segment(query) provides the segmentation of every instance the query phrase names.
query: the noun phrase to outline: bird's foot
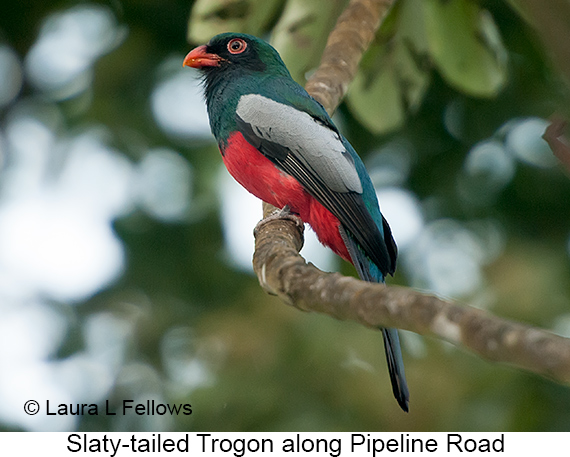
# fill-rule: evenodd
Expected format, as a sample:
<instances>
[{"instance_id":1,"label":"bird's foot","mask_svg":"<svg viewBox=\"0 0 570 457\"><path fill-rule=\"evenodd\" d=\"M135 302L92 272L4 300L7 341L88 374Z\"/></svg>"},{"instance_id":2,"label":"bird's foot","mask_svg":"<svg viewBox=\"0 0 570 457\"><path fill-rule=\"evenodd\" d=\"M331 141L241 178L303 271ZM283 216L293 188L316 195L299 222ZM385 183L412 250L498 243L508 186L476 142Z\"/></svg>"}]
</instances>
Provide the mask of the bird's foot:
<instances>
[{"instance_id":1,"label":"bird's foot","mask_svg":"<svg viewBox=\"0 0 570 457\"><path fill-rule=\"evenodd\" d=\"M281 209L277 209L258 223L254 230L254 236L260 228L267 223L277 220L289 220L295 223L295 224L302 233L304 229L304 223L300 217L296 214L291 212L290 207L287 205Z\"/></svg>"}]
</instances>

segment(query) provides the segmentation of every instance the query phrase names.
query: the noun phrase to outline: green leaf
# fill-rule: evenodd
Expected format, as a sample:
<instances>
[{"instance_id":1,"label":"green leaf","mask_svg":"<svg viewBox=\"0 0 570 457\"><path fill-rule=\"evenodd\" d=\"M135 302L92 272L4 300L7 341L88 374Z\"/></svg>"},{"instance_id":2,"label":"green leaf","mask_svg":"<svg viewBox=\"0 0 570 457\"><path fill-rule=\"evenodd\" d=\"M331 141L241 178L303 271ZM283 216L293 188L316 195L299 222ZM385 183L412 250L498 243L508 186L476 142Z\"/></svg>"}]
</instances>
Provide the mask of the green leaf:
<instances>
[{"instance_id":1,"label":"green leaf","mask_svg":"<svg viewBox=\"0 0 570 457\"><path fill-rule=\"evenodd\" d=\"M349 90L347 101L348 106L353 115L368 129L377 135L399 128L405 121L407 111L414 111L419 107L430 82L429 68L425 56L427 52L424 23L420 6L421 0L407 0L399 3L390 13L378 34L374 43L365 54L359 71Z\"/></svg>"},{"instance_id":2,"label":"green leaf","mask_svg":"<svg viewBox=\"0 0 570 457\"><path fill-rule=\"evenodd\" d=\"M251 0L197 0L193 6L188 25L188 41L192 43L204 43L217 34L225 32L235 32L248 33L259 36L267 30L275 16L283 4L283 0L265 0L261 1Z\"/></svg>"},{"instance_id":3,"label":"green leaf","mask_svg":"<svg viewBox=\"0 0 570 457\"><path fill-rule=\"evenodd\" d=\"M405 119L405 109L397 79L395 73L388 68L375 75L374 79L370 80L363 71L359 72L351 85L347 100L348 107L357 120L373 133L383 133L400 127Z\"/></svg>"},{"instance_id":4,"label":"green leaf","mask_svg":"<svg viewBox=\"0 0 570 457\"><path fill-rule=\"evenodd\" d=\"M338 17L348 2L347 0L289 0L286 4L283 13L273 31L271 41L273 45L279 52L294 79L301 84L305 83L307 73L318 66L323 51L325 47L328 35L334 26Z\"/></svg>"},{"instance_id":5,"label":"green leaf","mask_svg":"<svg viewBox=\"0 0 570 457\"><path fill-rule=\"evenodd\" d=\"M449 84L470 95L482 97L493 97L503 88L507 78L507 54L494 21L488 12L480 9L476 3L470 0L423 0L423 6L429 51L435 65Z\"/></svg>"}]
</instances>

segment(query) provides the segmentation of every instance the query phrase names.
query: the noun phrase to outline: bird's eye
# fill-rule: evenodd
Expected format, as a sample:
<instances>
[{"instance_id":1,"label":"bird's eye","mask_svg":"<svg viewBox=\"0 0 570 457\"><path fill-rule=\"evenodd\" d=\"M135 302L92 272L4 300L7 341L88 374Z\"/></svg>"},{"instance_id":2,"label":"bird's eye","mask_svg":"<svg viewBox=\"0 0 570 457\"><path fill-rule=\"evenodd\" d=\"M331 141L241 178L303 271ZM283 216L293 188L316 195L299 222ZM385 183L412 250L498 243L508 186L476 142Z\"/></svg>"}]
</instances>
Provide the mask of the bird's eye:
<instances>
[{"instance_id":1,"label":"bird's eye","mask_svg":"<svg viewBox=\"0 0 570 457\"><path fill-rule=\"evenodd\" d=\"M228 42L227 48L230 53L233 54L239 54L245 51L247 44L243 39L238 38L234 38Z\"/></svg>"}]
</instances>

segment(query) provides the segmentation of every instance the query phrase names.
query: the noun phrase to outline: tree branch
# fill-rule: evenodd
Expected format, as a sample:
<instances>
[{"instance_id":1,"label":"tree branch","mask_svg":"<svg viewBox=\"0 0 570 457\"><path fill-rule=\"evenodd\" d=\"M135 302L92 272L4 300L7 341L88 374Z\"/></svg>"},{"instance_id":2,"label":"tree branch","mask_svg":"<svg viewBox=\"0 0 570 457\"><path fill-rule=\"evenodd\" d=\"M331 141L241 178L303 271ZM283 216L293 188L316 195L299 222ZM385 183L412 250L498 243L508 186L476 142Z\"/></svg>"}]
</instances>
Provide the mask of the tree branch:
<instances>
[{"instance_id":1,"label":"tree branch","mask_svg":"<svg viewBox=\"0 0 570 457\"><path fill-rule=\"evenodd\" d=\"M256 248L253 264L261 284L265 290L280 297L284 302L301 310L323 313L341 320L352 320L370 328L395 327L441 338L490 360L506 363L566 383L570 383L570 340L532 327L502 319L480 309L464 306L407 288L366 282L336 273L325 273L305 261L298 253L303 243L302 232L291 216L287 219L274 219L260 222L256 230Z\"/></svg>"},{"instance_id":2,"label":"tree branch","mask_svg":"<svg viewBox=\"0 0 570 457\"><path fill-rule=\"evenodd\" d=\"M279 296L284 302L301 310L323 313L341 320L352 320L371 328L394 327L408 330L424 335L432 335L462 347L490 360L504 362L554 379L564 383L570 383L570 340L541 330L496 317L489 313L472 307L462 306L408 288L373 284L335 273L324 273L305 261L299 254L303 241L303 222L294 215L261 220L255 231L256 240L253 266L262 287L268 292ZM320 67L307 84L307 90L331 112L336 107L355 73L361 56L393 1L352 0L329 37ZM264 218L276 209L264 203Z\"/></svg>"}]
</instances>

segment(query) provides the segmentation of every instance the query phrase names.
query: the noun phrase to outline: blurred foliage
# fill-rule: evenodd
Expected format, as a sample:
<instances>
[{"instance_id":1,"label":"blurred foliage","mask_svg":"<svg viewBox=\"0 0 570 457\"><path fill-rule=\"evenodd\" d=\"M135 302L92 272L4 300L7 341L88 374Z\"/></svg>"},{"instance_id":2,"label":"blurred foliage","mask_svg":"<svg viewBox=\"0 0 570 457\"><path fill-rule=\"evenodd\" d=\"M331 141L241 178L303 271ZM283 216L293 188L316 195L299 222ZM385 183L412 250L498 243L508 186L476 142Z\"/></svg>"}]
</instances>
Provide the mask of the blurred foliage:
<instances>
[{"instance_id":1,"label":"blurred foliage","mask_svg":"<svg viewBox=\"0 0 570 457\"><path fill-rule=\"evenodd\" d=\"M26 81L17 98L0 110L1 133L14 108L25 101L55 107L62 116L59 133L73 132L90 125L105 125L113 147L133 165L140 162L147 148L166 147L181 152L193 169L191 206L184 220L165 223L137 207L114 220L113 227L125 247L126 268L119 280L78 304L50 300L48 305L66 317L66 334L51 362L69 360L89 346L89 324L95 316L109 315L128 326L122 362L107 397L115 406L126 398L157 398L169 403L190 402L193 414L168 420L162 417L82 417L76 425L78 430L317 431L569 430L570 393L566 387L507 367L489 363L439 341L407 334L402 336L411 395L410 414L402 414L392 396L379 334L350 323L298 312L262 292L252 274L235 268L229 259L219 215L218 172L221 160L214 144L201 138L176 137L161 130L153 117L150 97L164 70L162 64L174 55L180 61L189 48L185 37L197 45L220 31L231 30L271 36L299 81L317 64L328 33L344 2L253 0L242 1L120 0L103 3L129 32L121 43L97 60L90 86L73 97L52 101ZM400 0L362 61L362 69L337 117L349 139L370 165L385 159L386 144L405 144L410 167L398 186L410 192L419 202L425 223L449 219L466 227L489 220L500 227L498 243L481 242L496 255L481 267L482 280L477 289L458 298L491 309L495 314L569 334L570 287L568 242L570 234L570 179L557 166L538 166L512 153L514 127L526 118L548 118L559 106L570 105L566 89L530 27L505 3L485 0ZM46 15L75 6L75 1L46 2L32 0L1 6L0 39L23 59L31 49ZM470 174L474 147L490 139L507 152L513 173L493 188L486 179L495 170L493 163ZM418 285L413 272L402 265L393 283ZM6 422L4 430L26 429ZM343 273L354 274L352 267L343 264Z\"/></svg>"},{"instance_id":2,"label":"blurred foliage","mask_svg":"<svg viewBox=\"0 0 570 457\"><path fill-rule=\"evenodd\" d=\"M505 84L507 69L507 54L492 16L476 3L469 0L454 0L443 2L439 0L407 0L397 2L379 31L376 41L367 52L360 71L351 87L347 100L351 110L361 123L377 134L388 132L402 126L409 111L414 112L422 102L428 87L432 68L436 68L447 82L466 95L489 97L496 96Z\"/></svg>"},{"instance_id":3,"label":"blurred foliage","mask_svg":"<svg viewBox=\"0 0 570 457\"><path fill-rule=\"evenodd\" d=\"M279 51L282 58L287 65L292 77L301 84L305 83L308 72L315 69L319 62L329 34L335 24L337 18L347 3L347 0L316 0L309 2L302 0L288 0L283 13L274 28L271 35L271 42Z\"/></svg>"},{"instance_id":4,"label":"blurred foliage","mask_svg":"<svg viewBox=\"0 0 570 457\"><path fill-rule=\"evenodd\" d=\"M480 96L495 96L503 86L506 78L506 52L503 46L500 35L492 18L488 12L479 8L476 4L470 1L455 0L447 2L440 2L436 0L430 0L424 4L428 47L434 62L444 78L463 92L469 95Z\"/></svg>"},{"instance_id":5,"label":"blurred foliage","mask_svg":"<svg viewBox=\"0 0 570 457\"><path fill-rule=\"evenodd\" d=\"M269 0L261 2L254 0L196 0L193 5L188 26L188 40L192 43L201 43L209 40L212 36L229 30L237 32L259 35L267 30L277 11L283 5L283 0Z\"/></svg>"},{"instance_id":6,"label":"blurred foliage","mask_svg":"<svg viewBox=\"0 0 570 457\"><path fill-rule=\"evenodd\" d=\"M430 68L428 58L428 42L423 10L424 2L411 0L397 3L384 22L375 41L366 53L361 64L361 68L350 88L346 101L351 111L360 122L374 133L381 133L393 130L403 125L408 111L417 111L429 86L430 80Z\"/></svg>"}]
</instances>

